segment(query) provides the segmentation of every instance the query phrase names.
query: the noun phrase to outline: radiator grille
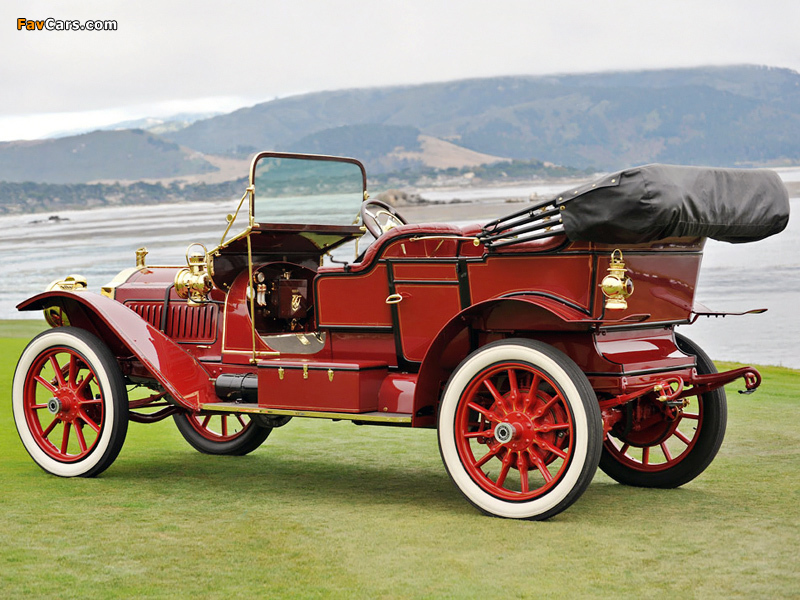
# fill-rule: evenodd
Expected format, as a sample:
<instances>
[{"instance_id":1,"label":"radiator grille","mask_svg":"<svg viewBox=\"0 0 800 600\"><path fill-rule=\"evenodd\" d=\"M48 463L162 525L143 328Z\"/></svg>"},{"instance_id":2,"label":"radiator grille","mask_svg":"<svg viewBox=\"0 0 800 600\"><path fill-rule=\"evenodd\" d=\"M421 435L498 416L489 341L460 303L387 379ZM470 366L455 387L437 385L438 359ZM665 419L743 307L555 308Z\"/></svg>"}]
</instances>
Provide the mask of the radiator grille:
<instances>
[{"instance_id":1,"label":"radiator grille","mask_svg":"<svg viewBox=\"0 0 800 600\"><path fill-rule=\"evenodd\" d=\"M165 334L175 340L205 342L213 341L216 336L218 306L211 303L199 306L190 306L184 303L170 303L168 307L168 315ZM163 303L157 302L131 302L126 305L136 312L145 320L156 328L160 328L163 314Z\"/></svg>"}]
</instances>

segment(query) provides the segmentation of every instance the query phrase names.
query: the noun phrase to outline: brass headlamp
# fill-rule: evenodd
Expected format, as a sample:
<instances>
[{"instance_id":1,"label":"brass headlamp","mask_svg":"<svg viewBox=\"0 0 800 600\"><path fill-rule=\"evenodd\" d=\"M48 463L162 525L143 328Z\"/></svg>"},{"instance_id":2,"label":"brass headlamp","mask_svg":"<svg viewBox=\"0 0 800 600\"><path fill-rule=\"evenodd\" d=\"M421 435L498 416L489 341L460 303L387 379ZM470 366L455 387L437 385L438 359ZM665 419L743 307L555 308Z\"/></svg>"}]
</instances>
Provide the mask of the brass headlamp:
<instances>
[{"instance_id":1,"label":"brass headlamp","mask_svg":"<svg viewBox=\"0 0 800 600\"><path fill-rule=\"evenodd\" d=\"M176 294L181 298L187 300L187 304L192 306L201 305L208 301L208 294L213 288L213 283L208 272L208 255L205 246L199 243L194 243L188 247L186 255L188 267L180 270L176 275L174 282Z\"/></svg>"},{"instance_id":2,"label":"brass headlamp","mask_svg":"<svg viewBox=\"0 0 800 600\"><path fill-rule=\"evenodd\" d=\"M634 286L632 281L627 275L622 253L619 249L615 249L612 253L607 275L605 276L600 285L602 291L606 299L605 308L611 310L622 310L627 309L627 298L634 292Z\"/></svg>"}]
</instances>

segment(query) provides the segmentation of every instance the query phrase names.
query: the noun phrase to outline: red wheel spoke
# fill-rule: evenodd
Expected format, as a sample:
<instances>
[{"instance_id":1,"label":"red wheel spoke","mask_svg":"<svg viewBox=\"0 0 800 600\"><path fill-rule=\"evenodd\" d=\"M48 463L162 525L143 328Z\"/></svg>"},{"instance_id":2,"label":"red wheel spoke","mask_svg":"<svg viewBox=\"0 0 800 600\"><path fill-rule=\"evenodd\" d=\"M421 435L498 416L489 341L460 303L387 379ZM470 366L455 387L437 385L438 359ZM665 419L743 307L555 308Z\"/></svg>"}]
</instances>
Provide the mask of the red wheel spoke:
<instances>
[{"instance_id":1,"label":"red wheel spoke","mask_svg":"<svg viewBox=\"0 0 800 600\"><path fill-rule=\"evenodd\" d=\"M484 379L483 383L495 401L501 408L506 413L510 410L506 407L505 402L499 392L489 379Z\"/></svg>"},{"instance_id":2,"label":"red wheel spoke","mask_svg":"<svg viewBox=\"0 0 800 600\"><path fill-rule=\"evenodd\" d=\"M678 430L676 428L673 435L679 439L688 446L691 442L691 440Z\"/></svg>"},{"instance_id":3,"label":"red wheel spoke","mask_svg":"<svg viewBox=\"0 0 800 600\"><path fill-rule=\"evenodd\" d=\"M77 361L77 357L73 353L70 357L68 372L68 382L74 387L76 383L78 368Z\"/></svg>"},{"instance_id":4,"label":"red wheel spoke","mask_svg":"<svg viewBox=\"0 0 800 600\"><path fill-rule=\"evenodd\" d=\"M545 405L539 408L536 412L534 416L539 417L544 414L553 407L553 405L561 399L560 395L557 391L551 399L547 401Z\"/></svg>"},{"instance_id":5,"label":"red wheel spoke","mask_svg":"<svg viewBox=\"0 0 800 600\"><path fill-rule=\"evenodd\" d=\"M530 387L524 399L522 406L522 411L527 412L533 400L536 396L541 379L540 375L534 372Z\"/></svg>"},{"instance_id":6,"label":"red wheel spoke","mask_svg":"<svg viewBox=\"0 0 800 600\"><path fill-rule=\"evenodd\" d=\"M630 445L626 443L621 447L620 452L621 454L625 455L630 447Z\"/></svg>"},{"instance_id":7,"label":"red wheel spoke","mask_svg":"<svg viewBox=\"0 0 800 600\"><path fill-rule=\"evenodd\" d=\"M67 454L69 439L69 434L71 426L69 422L64 422L64 426L62 438L61 451L62 454L65 455Z\"/></svg>"},{"instance_id":8,"label":"red wheel spoke","mask_svg":"<svg viewBox=\"0 0 800 600\"><path fill-rule=\"evenodd\" d=\"M521 492L525 493L529 492L528 467L526 456L524 453L520 452L517 457L517 467L519 471L520 478Z\"/></svg>"},{"instance_id":9,"label":"red wheel spoke","mask_svg":"<svg viewBox=\"0 0 800 600\"><path fill-rule=\"evenodd\" d=\"M519 391L517 378L515 370L513 368L509 368L507 372L508 377L509 381L510 390L508 395L512 405L512 410L515 409L519 398Z\"/></svg>"},{"instance_id":10,"label":"red wheel spoke","mask_svg":"<svg viewBox=\"0 0 800 600\"><path fill-rule=\"evenodd\" d=\"M558 430L568 430L570 427L569 423L546 424L547 423L534 428L538 431L544 432L548 432Z\"/></svg>"},{"instance_id":11,"label":"red wheel spoke","mask_svg":"<svg viewBox=\"0 0 800 600\"><path fill-rule=\"evenodd\" d=\"M500 473L496 481L496 485L499 487L503 487L505 480L511 466L511 462L513 455L511 452L507 452L503 458Z\"/></svg>"},{"instance_id":12,"label":"red wheel spoke","mask_svg":"<svg viewBox=\"0 0 800 600\"><path fill-rule=\"evenodd\" d=\"M528 449L528 454L546 482L549 483L552 479L552 474L547 470L546 466L540 456L530 449Z\"/></svg>"},{"instance_id":13,"label":"red wheel spoke","mask_svg":"<svg viewBox=\"0 0 800 600\"><path fill-rule=\"evenodd\" d=\"M567 454L561 449L540 438L536 438L534 441L535 443L563 459L567 458Z\"/></svg>"},{"instance_id":14,"label":"red wheel spoke","mask_svg":"<svg viewBox=\"0 0 800 600\"><path fill-rule=\"evenodd\" d=\"M53 430L59 422L61 422L59 418L54 418L53 420L48 427L44 430L43 429L42 436L43 438L47 438L48 436Z\"/></svg>"},{"instance_id":15,"label":"red wheel spoke","mask_svg":"<svg viewBox=\"0 0 800 600\"><path fill-rule=\"evenodd\" d=\"M493 448L489 450L490 451L479 460L475 464L476 469L481 467L499 452L502 446L498 445Z\"/></svg>"},{"instance_id":16,"label":"red wheel spoke","mask_svg":"<svg viewBox=\"0 0 800 600\"><path fill-rule=\"evenodd\" d=\"M699 420L700 416L699 414L695 413L689 413L683 412L681 416L683 418L695 420Z\"/></svg>"},{"instance_id":17,"label":"red wheel spoke","mask_svg":"<svg viewBox=\"0 0 800 600\"><path fill-rule=\"evenodd\" d=\"M666 442L661 442L660 446L668 462L672 461L672 457L668 448L666 444Z\"/></svg>"},{"instance_id":18,"label":"red wheel spoke","mask_svg":"<svg viewBox=\"0 0 800 600\"><path fill-rule=\"evenodd\" d=\"M211 415L206 415L203 420L202 423L202 428L207 429L211 418Z\"/></svg>"},{"instance_id":19,"label":"red wheel spoke","mask_svg":"<svg viewBox=\"0 0 800 600\"><path fill-rule=\"evenodd\" d=\"M89 417L85 411L81 409L80 412L81 419L92 429L97 433L101 432L100 431L100 425L93 420L93 419Z\"/></svg>"},{"instance_id":20,"label":"red wheel spoke","mask_svg":"<svg viewBox=\"0 0 800 600\"><path fill-rule=\"evenodd\" d=\"M222 436L227 436L228 434L228 416L224 414L220 416L221 422L221 432Z\"/></svg>"},{"instance_id":21,"label":"red wheel spoke","mask_svg":"<svg viewBox=\"0 0 800 600\"><path fill-rule=\"evenodd\" d=\"M75 430L79 445L82 453L87 451L87 445L83 434L82 427L79 423L75 423Z\"/></svg>"},{"instance_id":22,"label":"red wheel spoke","mask_svg":"<svg viewBox=\"0 0 800 600\"><path fill-rule=\"evenodd\" d=\"M464 437L469 439L478 438L487 438L492 437L491 429L485 429L487 430L472 432L468 432L464 434Z\"/></svg>"},{"instance_id":23,"label":"red wheel spoke","mask_svg":"<svg viewBox=\"0 0 800 600\"><path fill-rule=\"evenodd\" d=\"M45 387L49 392L54 393L56 392L56 387L55 387L49 382L45 380L39 375L35 375L33 379Z\"/></svg>"},{"instance_id":24,"label":"red wheel spoke","mask_svg":"<svg viewBox=\"0 0 800 600\"><path fill-rule=\"evenodd\" d=\"M500 419L493 413L487 409L481 406L474 402L470 402L466 405L471 409L474 410L484 416L487 420L492 421L499 421Z\"/></svg>"},{"instance_id":25,"label":"red wheel spoke","mask_svg":"<svg viewBox=\"0 0 800 600\"><path fill-rule=\"evenodd\" d=\"M642 464L646 466L649 462L649 457L650 447L646 446L642 448Z\"/></svg>"},{"instance_id":26,"label":"red wheel spoke","mask_svg":"<svg viewBox=\"0 0 800 600\"><path fill-rule=\"evenodd\" d=\"M58 363L55 355L54 354L49 357L49 361L51 365L55 372L56 380L59 386L64 386L65 382L61 368Z\"/></svg>"},{"instance_id":27,"label":"red wheel spoke","mask_svg":"<svg viewBox=\"0 0 800 600\"><path fill-rule=\"evenodd\" d=\"M82 381L76 389L76 394L81 394L87 385L92 381L94 377L94 373L90 371Z\"/></svg>"},{"instance_id":28,"label":"red wheel spoke","mask_svg":"<svg viewBox=\"0 0 800 600\"><path fill-rule=\"evenodd\" d=\"M243 428L247 426L243 420L242 416L238 414L235 415L235 416L238 421Z\"/></svg>"}]
</instances>

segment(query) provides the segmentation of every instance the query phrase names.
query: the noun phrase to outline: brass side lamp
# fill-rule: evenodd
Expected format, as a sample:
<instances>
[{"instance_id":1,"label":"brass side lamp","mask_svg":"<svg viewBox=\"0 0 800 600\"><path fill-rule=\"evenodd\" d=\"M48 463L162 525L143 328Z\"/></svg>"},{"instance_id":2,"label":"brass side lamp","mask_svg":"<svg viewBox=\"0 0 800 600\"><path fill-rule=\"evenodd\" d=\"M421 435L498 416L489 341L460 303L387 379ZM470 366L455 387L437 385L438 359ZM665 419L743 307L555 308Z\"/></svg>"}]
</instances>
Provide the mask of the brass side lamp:
<instances>
[{"instance_id":1,"label":"brass side lamp","mask_svg":"<svg viewBox=\"0 0 800 600\"><path fill-rule=\"evenodd\" d=\"M176 274L174 282L176 294L181 298L187 300L187 304L193 306L201 305L208 301L208 294L213 288L213 283L208 272L208 255L204 244L194 243L188 247L186 255L188 267L182 269Z\"/></svg>"},{"instance_id":2,"label":"brass side lamp","mask_svg":"<svg viewBox=\"0 0 800 600\"><path fill-rule=\"evenodd\" d=\"M627 275L622 253L619 249L615 249L612 253L607 275L603 279L600 285L602 292L606 298L605 308L611 310L622 310L627 309L627 298L631 296L634 290L634 285L631 279Z\"/></svg>"}]
</instances>

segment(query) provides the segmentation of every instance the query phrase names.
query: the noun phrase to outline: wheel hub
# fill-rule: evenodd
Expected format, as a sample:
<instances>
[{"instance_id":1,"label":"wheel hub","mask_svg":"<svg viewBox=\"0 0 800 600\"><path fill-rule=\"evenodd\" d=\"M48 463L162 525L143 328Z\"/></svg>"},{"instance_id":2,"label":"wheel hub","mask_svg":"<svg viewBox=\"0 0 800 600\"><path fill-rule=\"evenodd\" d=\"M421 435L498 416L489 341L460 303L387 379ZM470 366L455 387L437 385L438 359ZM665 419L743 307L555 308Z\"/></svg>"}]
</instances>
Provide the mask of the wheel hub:
<instances>
[{"instance_id":1,"label":"wheel hub","mask_svg":"<svg viewBox=\"0 0 800 600\"><path fill-rule=\"evenodd\" d=\"M529 447L533 442L535 435L535 427L533 422L529 416L521 412L512 412L500 423L494 428L494 438L501 444L514 451L520 451Z\"/></svg>"},{"instance_id":2,"label":"wheel hub","mask_svg":"<svg viewBox=\"0 0 800 600\"><path fill-rule=\"evenodd\" d=\"M508 423L500 423L495 429L495 436L496 440L502 444L507 443L513 439L516 434L516 430L512 424Z\"/></svg>"},{"instance_id":3,"label":"wheel hub","mask_svg":"<svg viewBox=\"0 0 800 600\"><path fill-rule=\"evenodd\" d=\"M54 415L58 414L62 409L62 404L58 398L53 397L48 401L47 408L50 413Z\"/></svg>"},{"instance_id":4,"label":"wheel hub","mask_svg":"<svg viewBox=\"0 0 800 600\"><path fill-rule=\"evenodd\" d=\"M47 407L48 411L57 416L63 421L73 422L79 413L78 409L81 401L75 395L73 391L68 388L60 388L56 393L56 395L48 401Z\"/></svg>"}]
</instances>

